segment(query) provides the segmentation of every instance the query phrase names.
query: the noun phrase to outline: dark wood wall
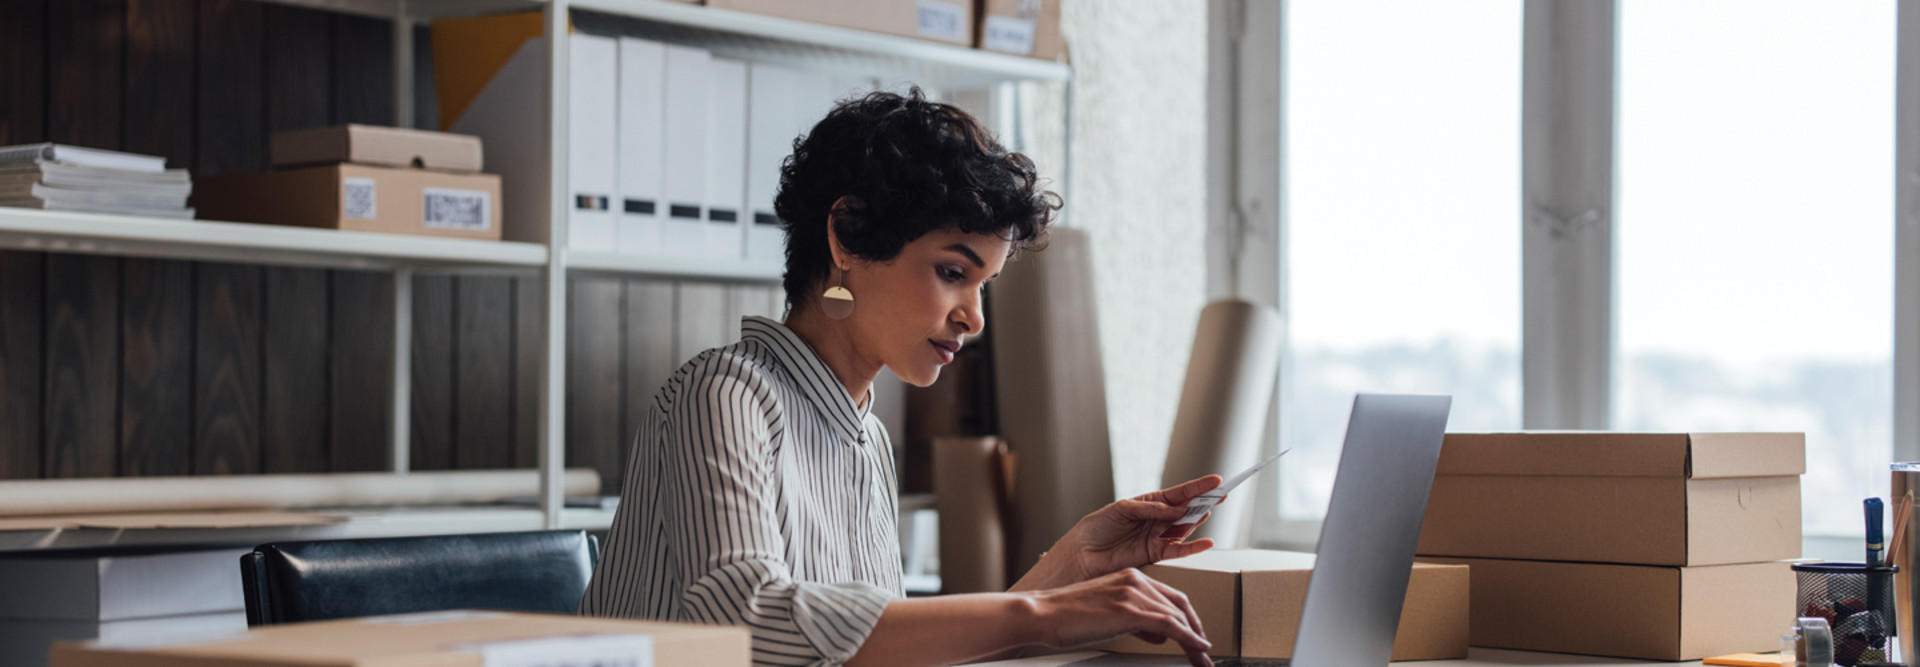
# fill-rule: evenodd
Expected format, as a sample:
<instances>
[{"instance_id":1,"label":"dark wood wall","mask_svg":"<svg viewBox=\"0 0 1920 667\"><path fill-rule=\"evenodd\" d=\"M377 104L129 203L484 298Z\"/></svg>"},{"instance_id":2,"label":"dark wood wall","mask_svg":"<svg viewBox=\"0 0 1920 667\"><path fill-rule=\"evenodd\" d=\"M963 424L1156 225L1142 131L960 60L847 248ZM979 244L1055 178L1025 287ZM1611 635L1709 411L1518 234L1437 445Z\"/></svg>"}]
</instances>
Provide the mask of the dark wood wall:
<instances>
[{"instance_id":1,"label":"dark wood wall","mask_svg":"<svg viewBox=\"0 0 1920 667\"><path fill-rule=\"evenodd\" d=\"M0 479L383 470L389 451L393 313L390 273L0 250ZM162 155L199 176L265 168L267 135L274 130L346 122L392 123L391 26L387 21L239 0L0 0L0 145L49 141ZM417 470L535 466L542 296L537 277L434 275L413 278L411 466ZM608 493L616 491L638 403L692 352L736 337L738 315L769 313L778 307L776 288L584 278L570 284L568 463L600 469ZM431 127L435 112L425 29L416 34L416 127Z\"/></svg>"}]
</instances>

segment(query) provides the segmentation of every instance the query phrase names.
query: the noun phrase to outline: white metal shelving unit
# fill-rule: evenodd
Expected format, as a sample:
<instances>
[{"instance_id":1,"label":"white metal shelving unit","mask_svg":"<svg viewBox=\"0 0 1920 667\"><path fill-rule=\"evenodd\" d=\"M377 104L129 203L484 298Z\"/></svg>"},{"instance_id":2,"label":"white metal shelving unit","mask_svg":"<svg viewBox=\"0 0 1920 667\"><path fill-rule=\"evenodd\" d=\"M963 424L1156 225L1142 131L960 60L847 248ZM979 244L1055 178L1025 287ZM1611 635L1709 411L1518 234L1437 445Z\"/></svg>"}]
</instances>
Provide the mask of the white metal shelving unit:
<instances>
[{"instance_id":1,"label":"white metal shelving unit","mask_svg":"<svg viewBox=\"0 0 1920 667\"><path fill-rule=\"evenodd\" d=\"M545 284L546 339L539 420L542 491L539 511L507 509L452 515L432 511L390 513L350 520L345 528L301 528L302 534L348 537L433 532L448 519L462 529L603 528L611 523L611 511L565 509L560 494L564 458L566 283L575 274L777 284L781 267L669 257L644 257L570 251L564 244L471 241L238 223L173 220L0 208L0 247L46 251L392 271L396 280L391 465L394 472L407 473L409 456L411 277L417 272L539 272ZM706 49L730 58L825 72L874 76L888 83L911 82L937 90L985 90L990 99L1011 82L1068 80L1072 71L1067 65L950 45L662 0L266 0L277 3L393 20L395 125L411 126L413 111L413 28L421 21L513 11L543 10L549 64L547 137L550 192L568 192L567 145L568 22L583 32L630 35ZM550 198L547 209L553 239L566 239L568 208L564 198Z\"/></svg>"}]
</instances>

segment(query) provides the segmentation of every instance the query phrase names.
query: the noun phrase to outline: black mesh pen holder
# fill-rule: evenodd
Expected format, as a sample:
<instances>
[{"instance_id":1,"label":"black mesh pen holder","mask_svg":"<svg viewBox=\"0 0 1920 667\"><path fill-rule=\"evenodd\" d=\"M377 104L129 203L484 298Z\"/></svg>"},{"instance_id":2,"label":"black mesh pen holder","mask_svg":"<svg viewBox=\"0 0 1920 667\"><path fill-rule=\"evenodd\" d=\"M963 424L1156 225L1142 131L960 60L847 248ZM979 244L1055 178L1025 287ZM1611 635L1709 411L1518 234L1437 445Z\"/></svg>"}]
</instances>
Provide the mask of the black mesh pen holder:
<instances>
[{"instance_id":1,"label":"black mesh pen holder","mask_svg":"<svg viewBox=\"0 0 1920 667\"><path fill-rule=\"evenodd\" d=\"M1894 579L1897 566L1869 567L1859 563L1793 564L1797 580L1796 616L1825 618L1832 630L1835 664L1849 666L1888 662L1889 638L1895 635L1897 626Z\"/></svg>"}]
</instances>

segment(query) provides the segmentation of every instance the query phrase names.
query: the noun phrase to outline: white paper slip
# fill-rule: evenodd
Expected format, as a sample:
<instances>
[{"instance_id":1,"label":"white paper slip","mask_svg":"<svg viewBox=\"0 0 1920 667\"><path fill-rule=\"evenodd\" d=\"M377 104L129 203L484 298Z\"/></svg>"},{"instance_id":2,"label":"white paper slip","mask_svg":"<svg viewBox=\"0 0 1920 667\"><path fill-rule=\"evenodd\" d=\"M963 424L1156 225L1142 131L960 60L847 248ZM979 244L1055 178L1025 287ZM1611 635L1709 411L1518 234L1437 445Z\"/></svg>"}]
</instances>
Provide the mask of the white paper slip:
<instances>
[{"instance_id":1,"label":"white paper slip","mask_svg":"<svg viewBox=\"0 0 1920 667\"><path fill-rule=\"evenodd\" d=\"M466 645L465 650L481 653L483 667L654 667L653 637L643 634L587 634L510 640Z\"/></svg>"},{"instance_id":2,"label":"white paper slip","mask_svg":"<svg viewBox=\"0 0 1920 667\"><path fill-rule=\"evenodd\" d=\"M1197 523L1202 517L1221 501L1235 488L1269 466L1290 450L1284 450L1225 480L1220 486L1189 501L1186 514L1171 525L1178 526Z\"/></svg>"}]
</instances>

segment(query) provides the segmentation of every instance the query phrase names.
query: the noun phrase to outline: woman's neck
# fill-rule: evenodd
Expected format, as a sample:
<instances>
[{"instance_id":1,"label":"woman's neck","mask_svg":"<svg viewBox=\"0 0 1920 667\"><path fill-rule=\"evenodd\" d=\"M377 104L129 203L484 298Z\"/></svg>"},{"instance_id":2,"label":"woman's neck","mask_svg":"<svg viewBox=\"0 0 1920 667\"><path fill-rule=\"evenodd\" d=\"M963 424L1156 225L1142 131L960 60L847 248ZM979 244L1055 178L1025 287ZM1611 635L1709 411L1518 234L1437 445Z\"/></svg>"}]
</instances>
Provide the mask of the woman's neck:
<instances>
[{"instance_id":1,"label":"woman's neck","mask_svg":"<svg viewBox=\"0 0 1920 667\"><path fill-rule=\"evenodd\" d=\"M810 346L844 387L848 396L857 407L864 407L868 399L871 386L881 366L881 362L869 359L857 349L846 321L827 318L816 308L797 308L790 312L784 324Z\"/></svg>"}]
</instances>

